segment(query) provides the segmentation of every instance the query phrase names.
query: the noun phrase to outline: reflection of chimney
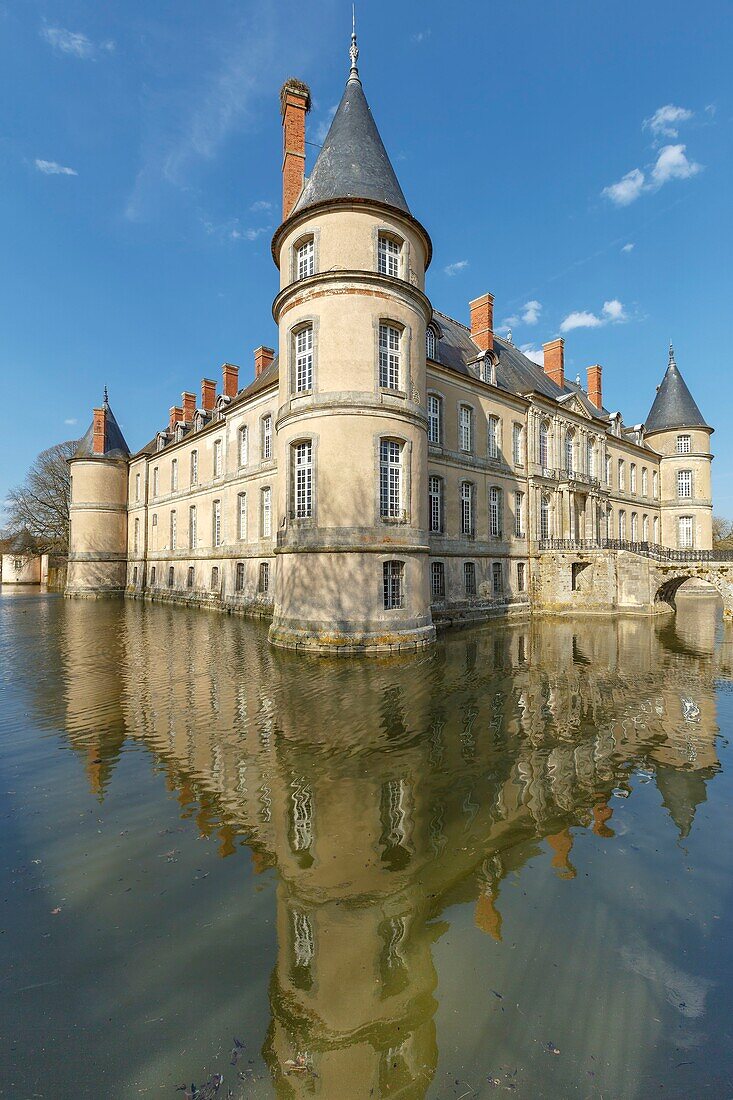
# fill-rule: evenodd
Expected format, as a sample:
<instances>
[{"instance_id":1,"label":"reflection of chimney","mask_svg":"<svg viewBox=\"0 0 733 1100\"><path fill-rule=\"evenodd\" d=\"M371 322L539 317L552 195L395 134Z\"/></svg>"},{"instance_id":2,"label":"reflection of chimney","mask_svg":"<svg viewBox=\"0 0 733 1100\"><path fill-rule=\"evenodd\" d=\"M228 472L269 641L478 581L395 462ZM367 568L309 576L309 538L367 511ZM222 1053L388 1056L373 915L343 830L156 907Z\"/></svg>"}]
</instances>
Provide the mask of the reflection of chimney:
<instances>
[{"instance_id":1,"label":"reflection of chimney","mask_svg":"<svg viewBox=\"0 0 733 1100\"><path fill-rule=\"evenodd\" d=\"M196 394L187 391L182 393L183 411L183 420L187 423L191 423L193 420L196 408Z\"/></svg>"},{"instance_id":2,"label":"reflection of chimney","mask_svg":"<svg viewBox=\"0 0 733 1100\"><path fill-rule=\"evenodd\" d=\"M222 365L223 383L223 391L224 395L230 398L235 397L238 391L238 366L226 363Z\"/></svg>"},{"instance_id":3,"label":"reflection of chimney","mask_svg":"<svg viewBox=\"0 0 733 1100\"><path fill-rule=\"evenodd\" d=\"M183 409L179 406L172 406L169 411L169 430L172 432L177 422L183 420Z\"/></svg>"},{"instance_id":4,"label":"reflection of chimney","mask_svg":"<svg viewBox=\"0 0 733 1100\"><path fill-rule=\"evenodd\" d=\"M259 377L262 372L270 366L274 359L274 349L263 346L261 346L254 350L255 364L255 378Z\"/></svg>"},{"instance_id":5,"label":"reflection of chimney","mask_svg":"<svg viewBox=\"0 0 733 1100\"><path fill-rule=\"evenodd\" d=\"M102 407L93 409L93 436L92 453L96 455L103 455L105 451L106 425L106 407Z\"/></svg>"},{"instance_id":6,"label":"reflection of chimney","mask_svg":"<svg viewBox=\"0 0 733 1100\"><path fill-rule=\"evenodd\" d=\"M302 191L305 174L305 147L306 115L311 105L311 96L307 85L292 77L283 86L280 93L283 135L283 158L282 167L283 201L282 216L284 221L288 218Z\"/></svg>"},{"instance_id":7,"label":"reflection of chimney","mask_svg":"<svg viewBox=\"0 0 733 1100\"><path fill-rule=\"evenodd\" d=\"M544 360L544 371L547 376L561 388L564 388L565 381L564 376L564 341L561 337L550 342L543 344Z\"/></svg>"},{"instance_id":8,"label":"reflection of chimney","mask_svg":"<svg viewBox=\"0 0 733 1100\"><path fill-rule=\"evenodd\" d=\"M207 412L212 412L214 408L216 397L216 382L209 379L203 379L201 384L202 404L203 409Z\"/></svg>"},{"instance_id":9,"label":"reflection of chimney","mask_svg":"<svg viewBox=\"0 0 733 1100\"><path fill-rule=\"evenodd\" d=\"M493 297L489 292L469 303L471 324L471 336L475 344L482 350L493 350L494 339L493 334Z\"/></svg>"},{"instance_id":10,"label":"reflection of chimney","mask_svg":"<svg viewBox=\"0 0 733 1100\"><path fill-rule=\"evenodd\" d=\"M496 906L496 901L498 897L498 890L493 887L488 887L477 898L474 917L476 925L479 929L491 935L496 941L501 942L502 938L501 932L502 916Z\"/></svg>"},{"instance_id":11,"label":"reflection of chimney","mask_svg":"<svg viewBox=\"0 0 733 1100\"><path fill-rule=\"evenodd\" d=\"M602 409L602 368L599 364L587 367L587 391L589 399L596 408Z\"/></svg>"}]
</instances>

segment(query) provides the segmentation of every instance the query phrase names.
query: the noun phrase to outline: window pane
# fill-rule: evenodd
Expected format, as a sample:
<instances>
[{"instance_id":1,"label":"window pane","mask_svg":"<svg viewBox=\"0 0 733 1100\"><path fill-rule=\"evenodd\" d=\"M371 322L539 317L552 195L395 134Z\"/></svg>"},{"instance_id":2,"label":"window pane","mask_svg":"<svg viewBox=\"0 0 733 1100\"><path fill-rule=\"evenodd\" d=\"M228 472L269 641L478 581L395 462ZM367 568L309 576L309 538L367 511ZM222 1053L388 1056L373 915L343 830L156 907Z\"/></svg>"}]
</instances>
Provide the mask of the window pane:
<instances>
[{"instance_id":1,"label":"window pane","mask_svg":"<svg viewBox=\"0 0 733 1100\"><path fill-rule=\"evenodd\" d=\"M381 324L379 328L379 383L382 388L400 389L400 332L392 326Z\"/></svg>"},{"instance_id":2,"label":"window pane","mask_svg":"<svg viewBox=\"0 0 733 1100\"><path fill-rule=\"evenodd\" d=\"M398 442L383 439L380 443L380 513L383 518L401 518L402 514L401 493L401 447Z\"/></svg>"},{"instance_id":3,"label":"window pane","mask_svg":"<svg viewBox=\"0 0 733 1100\"><path fill-rule=\"evenodd\" d=\"M313 328L309 326L297 332L295 339L295 392L305 392L312 389L313 371Z\"/></svg>"}]
</instances>

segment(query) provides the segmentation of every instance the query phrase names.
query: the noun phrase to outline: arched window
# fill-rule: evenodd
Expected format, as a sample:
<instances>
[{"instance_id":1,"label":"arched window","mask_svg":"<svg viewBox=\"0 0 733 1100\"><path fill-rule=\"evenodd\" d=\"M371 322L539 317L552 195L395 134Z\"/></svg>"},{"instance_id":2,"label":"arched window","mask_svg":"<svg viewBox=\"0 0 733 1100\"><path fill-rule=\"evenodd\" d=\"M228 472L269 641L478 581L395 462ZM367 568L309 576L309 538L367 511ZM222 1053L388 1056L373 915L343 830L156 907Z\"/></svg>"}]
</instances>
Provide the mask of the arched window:
<instances>
[{"instance_id":1,"label":"arched window","mask_svg":"<svg viewBox=\"0 0 733 1100\"><path fill-rule=\"evenodd\" d=\"M550 465L549 458L549 423L546 421L541 421L539 428L539 464L542 469L548 469Z\"/></svg>"},{"instance_id":2,"label":"arched window","mask_svg":"<svg viewBox=\"0 0 733 1100\"><path fill-rule=\"evenodd\" d=\"M378 270L380 274L396 277L400 277L401 243L395 238L386 234L379 234L378 241Z\"/></svg>"},{"instance_id":3,"label":"arched window","mask_svg":"<svg viewBox=\"0 0 733 1100\"><path fill-rule=\"evenodd\" d=\"M466 481L462 481L460 488L461 516L461 535L465 537L473 537L475 532L475 487L473 483Z\"/></svg>"},{"instance_id":4,"label":"arched window","mask_svg":"<svg viewBox=\"0 0 733 1100\"><path fill-rule=\"evenodd\" d=\"M467 596L476 596L476 567L474 562L465 562L463 567L464 581L464 589Z\"/></svg>"},{"instance_id":5,"label":"arched window","mask_svg":"<svg viewBox=\"0 0 733 1100\"><path fill-rule=\"evenodd\" d=\"M396 609L404 608L404 562L396 560L391 560L383 562L383 598L385 610Z\"/></svg>"},{"instance_id":6,"label":"arched window","mask_svg":"<svg viewBox=\"0 0 733 1100\"><path fill-rule=\"evenodd\" d=\"M611 483L612 471L612 461L610 456L606 454L605 463L605 484L609 487Z\"/></svg>"},{"instance_id":7,"label":"arched window","mask_svg":"<svg viewBox=\"0 0 733 1100\"><path fill-rule=\"evenodd\" d=\"M500 420L497 416L490 415L487 420L487 451L489 459L496 459L499 457L500 445L500 435L501 431Z\"/></svg>"},{"instance_id":8,"label":"arched window","mask_svg":"<svg viewBox=\"0 0 733 1100\"><path fill-rule=\"evenodd\" d=\"M260 593L264 595L269 592L270 572L270 567L268 562L261 562L259 568L258 589Z\"/></svg>"},{"instance_id":9,"label":"arched window","mask_svg":"<svg viewBox=\"0 0 733 1100\"><path fill-rule=\"evenodd\" d=\"M500 538L502 534L502 490L496 486L492 486L489 491L489 535L493 538Z\"/></svg>"},{"instance_id":10,"label":"arched window","mask_svg":"<svg viewBox=\"0 0 733 1100\"><path fill-rule=\"evenodd\" d=\"M187 572L187 588L191 590L194 586L195 571L193 566L189 566Z\"/></svg>"},{"instance_id":11,"label":"arched window","mask_svg":"<svg viewBox=\"0 0 733 1100\"><path fill-rule=\"evenodd\" d=\"M625 464L623 459L618 459L618 487L619 491L625 491Z\"/></svg>"},{"instance_id":12,"label":"arched window","mask_svg":"<svg viewBox=\"0 0 733 1100\"><path fill-rule=\"evenodd\" d=\"M619 540L624 541L626 538L626 513L624 510L620 510L618 514L618 536Z\"/></svg>"},{"instance_id":13,"label":"arched window","mask_svg":"<svg viewBox=\"0 0 733 1100\"><path fill-rule=\"evenodd\" d=\"M443 529L443 480L440 476L434 475L429 475L429 513L430 531L434 533L440 533Z\"/></svg>"},{"instance_id":14,"label":"arched window","mask_svg":"<svg viewBox=\"0 0 733 1100\"><path fill-rule=\"evenodd\" d=\"M636 464L632 462L630 465L630 493L636 493L637 489L637 469Z\"/></svg>"},{"instance_id":15,"label":"arched window","mask_svg":"<svg viewBox=\"0 0 733 1100\"><path fill-rule=\"evenodd\" d=\"M648 469L643 466L641 476L641 492L644 497L648 497Z\"/></svg>"},{"instance_id":16,"label":"arched window","mask_svg":"<svg viewBox=\"0 0 733 1100\"><path fill-rule=\"evenodd\" d=\"M428 428L428 439L431 444L440 444L442 440L442 401L439 395L430 393L427 398Z\"/></svg>"},{"instance_id":17,"label":"arched window","mask_svg":"<svg viewBox=\"0 0 733 1100\"><path fill-rule=\"evenodd\" d=\"M239 430L238 439L239 466L245 466L248 462L248 429L247 425L242 425Z\"/></svg>"},{"instance_id":18,"label":"arched window","mask_svg":"<svg viewBox=\"0 0 733 1100\"><path fill-rule=\"evenodd\" d=\"M653 498L658 500L659 492L659 478L658 471L654 470L652 475L653 493Z\"/></svg>"},{"instance_id":19,"label":"arched window","mask_svg":"<svg viewBox=\"0 0 733 1100\"><path fill-rule=\"evenodd\" d=\"M435 600L445 599L445 570L444 563L439 561L435 561L431 563L431 597Z\"/></svg>"},{"instance_id":20,"label":"arched window","mask_svg":"<svg viewBox=\"0 0 733 1100\"><path fill-rule=\"evenodd\" d=\"M247 537L247 494L243 492L238 494L237 503L238 503L237 514L237 527L239 540L245 540Z\"/></svg>"},{"instance_id":21,"label":"arched window","mask_svg":"<svg viewBox=\"0 0 733 1100\"><path fill-rule=\"evenodd\" d=\"M680 516L678 520L678 549L692 549L694 544L694 537L693 516Z\"/></svg>"},{"instance_id":22,"label":"arched window","mask_svg":"<svg viewBox=\"0 0 733 1100\"><path fill-rule=\"evenodd\" d=\"M294 444L291 449L292 488L293 510L295 518L311 518L313 511L313 476L312 443L309 439Z\"/></svg>"},{"instance_id":23,"label":"arched window","mask_svg":"<svg viewBox=\"0 0 733 1100\"><path fill-rule=\"evenodd\" d=\"M540 539L545 540L550 539L550 499L548 494L542 494L540 502Z\"/></svg>"},{"instance_id":24,"label":"arched window","mask_svg":"<svg viewBox=\"0 0 733 1100\"><path fill-rule=\"evenodd\" d=\"M459 409L459 445L461 450L467 453L473 452L473 411L471 407L466 405L461 405Z\"/></svg>"},{"instance_id":25,"label":"arched window","mask_svg":"<svg viewBox=\"0 0 733 1100\"><path fill-rule=\"evenodd\" d=\"M313 387L313 326L309 324L298 329L294 336L294 393L306 393L311 391Z\"/></svg>"},{"instance_id":26,"label":"arched window","mask_svg":"<svg viewBox=\"0 0 733 1100\"><path fill-rule=\"evenodd\" d=\"M397 390L401 389L401 335L400 330L391 324L384 322L379 324L379 384L381 388Z\"/></svg>"},{"instance_id":27,"label":"arched window","mask_svg":"<svg viewBox=\"0 0 733 1100\"><path fill-rule=\"evenodd\" d=\"M401 519L403 514L402 489L402 444L397 441L382 439L380 443L380 515L382 519Z\"/></svg>"},{"instance_id":28,"label":"arched window","mask_svg":"<svg viewBox=\"0 0 733 1100\"><path fill-rule=\"evenodd\" d=\"M645 543L649 541L649 517L645 514L642 519L642 541Z\"/></svg>"},{"instance_id":29,"label":"arched window","mask_svg":"<svg viewBox=\"0 0 733 1100\"><path fill-rule=\"evenodd\" d=\"M245 573L245 566L243 562L238 562L236 566L235 581L235 591L240 592L244 591Z\"/></svg>"},{"instance_id":30,"label":"arched window","mask_svg":"<svg viewBox=\"0 0 733 1100\"><path fill-rule=\"evenodd\" d=\"M659 517L655 516L653 520L653 540L655 544L659 544Z\"/></svg>"},{"instance_id":31,"label":"arched window","mask_svg":"<svg viewBox=\"0 0 733 1100\"><path fill-rule=\"evenodd\" d=\"M196 506L190 506L189 511L189 547L192 549L196 549L197 545L197 510Z\"/></svg>"},{"instance_id":32,"label":"arched window","mask_svg":"<svg viewBox=\"0 0 733 1100\"><path fill-rule=\"evenodd\" d=\"M213 566L211 573L211 589L215 591L219 588L219 567Z\"/></svg>"},{"instance_id":33,"label":"arched window","mask_svg":"<svg viewBox=\"0 0 733 1100\"><path fill-rule=\"evenodd\" d=\"M630 537L632 542L638 542L638 516L636 512L631 512Z\"/></svg>"},{"instance_id":34,"label":"arched window","mask_svg":"<svg viewBox=\"0 0 733 1100\"><path fill-rule=\"evenodd\" d=\"M176 510L172 510L170 514L170 548L173 552L177 547L177 515Z\"/></svg>"},{"instance_id":35,"label":"arched window","mask_svg":"<svg viewBox=\"0 0 733 1100\"><path fill-rule=\"evenodd\" d=\"M522 464L523 454L523 430L522 425L518 423L514 423L512 427L512 454L513 462L516 466Z\"/></svg>"},{"instance_id":36,"label":"arched window","mask_svg":"<svg viewBox=\"0 0 733 1100\"><path fill-rule=\"evenodd\" d=\"M311 236L301 241L296 247L295 258L295 265L296 279L299 280L313 275L315 270L315 257L314 238Z\"/></svg>"},{"instance_id":37,"label":"arched window","mask_svg":"<svg viewBox=\"0 0 733 1100\"><path fill-rule=\"evenodd\" d=\"M436 335L434 329L429 326L426 330L426 358L433 360L436 360Z\"/></svg>"},{"instance_id":38,"label":"arched window","mask_svg":"<svg viewBox=\"0 0 733 1100\"><path fill-rule=\"evenodd\" d=\"M574 453L575 449L574 442L574 435L572 431L568 430L565 435L565 466L566 472L571 476L574 472Z\"/></svg>"}]
</instances>

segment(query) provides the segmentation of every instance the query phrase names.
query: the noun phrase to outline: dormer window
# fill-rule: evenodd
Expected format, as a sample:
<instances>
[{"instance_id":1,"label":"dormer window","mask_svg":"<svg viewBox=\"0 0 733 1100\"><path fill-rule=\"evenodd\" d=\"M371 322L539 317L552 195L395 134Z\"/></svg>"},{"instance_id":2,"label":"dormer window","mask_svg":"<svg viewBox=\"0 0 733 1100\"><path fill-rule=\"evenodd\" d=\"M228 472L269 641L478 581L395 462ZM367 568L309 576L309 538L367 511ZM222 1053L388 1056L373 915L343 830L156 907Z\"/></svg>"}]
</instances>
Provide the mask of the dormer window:
<instances>
[{"instance_id":1,"label":"dormer window","mask_svg":"<svg viewBox=\"0 0 733 1100\"><path fill-rule=\"evenodd\" d=\"M426 331L426 358L436 360L437 341L435 331L432 327L428 327Z\"/></svg>"},{"instance_id":2,"label":"dormer window","mask_svg":"<svg viewBox=\"0 0 733 1100\"><path fill-rule=\"evenodd\" d=\"M184 430L182 424L177 424L175 431L175 442L181 442L183 438Z\"/></svg>"},{"instance_id":3,"label":"dormer window","mask_svg":"<svg viewBox=\"0 0 733 1100\"><path fill-rule=\"evenodd\" d=\"M314 274L315 268L315 257L314 240L312 236L300 242L296 248L295 260L296 278L299 280L306 278Z\"/></svg>"},{"instance_id":4,"label":"dormer window","mask_svg":"<svg viewBox=\"0 0 733 1100\"><path fill-rule=\"evenodd\" d=\"M380 274L386 275L399 278L400 272L401 243L392 237L386 235L380 234L378 240L378 270Z\"/></svg>"},{"instance_id":5,"label":"dormer window","mask_svg":"<svg viewBox=\"0 0 733 1100\"><path fill-rule=\"evenodd\" d=\"M487 353L480 362L479 368L481 380L487 384L496 385L496 380L495 365L491 357Z\"/></svg>"}]
</instances>

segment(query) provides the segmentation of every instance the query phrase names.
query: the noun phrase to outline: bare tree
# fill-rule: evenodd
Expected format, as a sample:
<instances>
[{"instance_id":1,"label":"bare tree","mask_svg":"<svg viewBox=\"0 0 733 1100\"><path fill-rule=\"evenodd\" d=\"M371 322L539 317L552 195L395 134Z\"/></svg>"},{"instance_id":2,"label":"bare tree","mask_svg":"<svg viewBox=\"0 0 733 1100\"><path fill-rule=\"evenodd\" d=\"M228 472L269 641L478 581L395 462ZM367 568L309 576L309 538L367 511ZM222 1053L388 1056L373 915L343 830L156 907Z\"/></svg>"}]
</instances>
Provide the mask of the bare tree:
<instances>
[{"instance_id":1,"label":"bare tree","mask_svg":"<svg viewBox=\"0 0 733 1100\"><path fill-rule=\"evenodd\" d=\"M713 548L718 549L733 549L733 523L730 521L720 516L713 516L712 525L712 534Z\"/></svg>"},{"instance_id":2,"label":"bare tree","mask_svg":"<svg viewBox=\"0 0 733 1100\"><path fill-rule=\"evenodd\" d=\"M67 441L55 445L40 453L30 468L22 485L10 491L8 496L7 519L8 528L17 532L25 530L34 538L40 550L64 554L68 552L70 489L70 476L68 460L76 451L79 441Z\"/></svg>"}]
</instances>

